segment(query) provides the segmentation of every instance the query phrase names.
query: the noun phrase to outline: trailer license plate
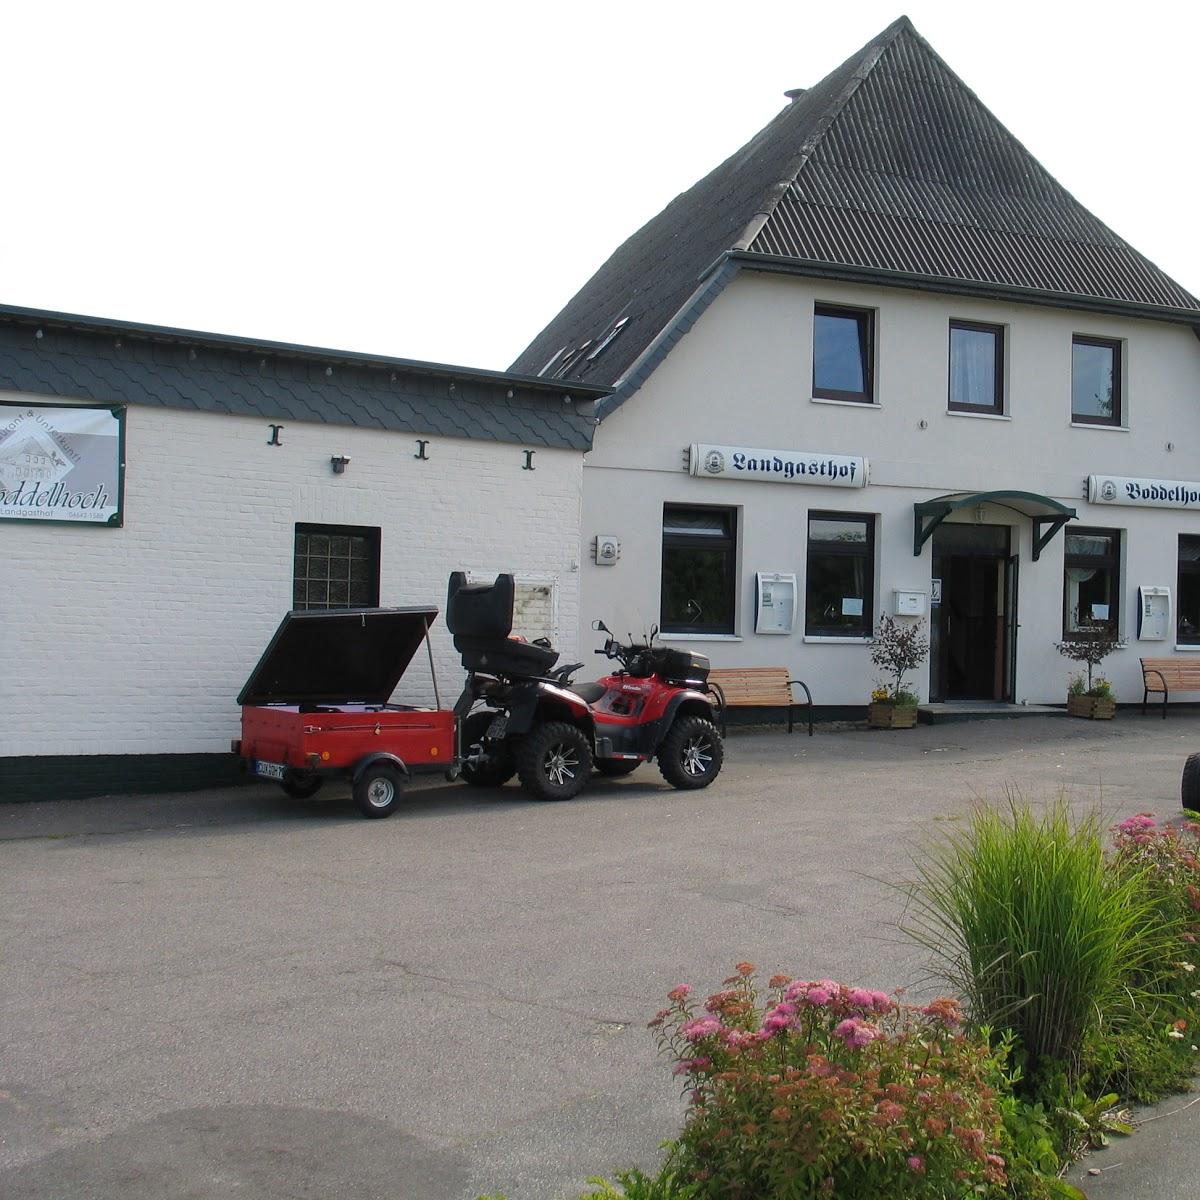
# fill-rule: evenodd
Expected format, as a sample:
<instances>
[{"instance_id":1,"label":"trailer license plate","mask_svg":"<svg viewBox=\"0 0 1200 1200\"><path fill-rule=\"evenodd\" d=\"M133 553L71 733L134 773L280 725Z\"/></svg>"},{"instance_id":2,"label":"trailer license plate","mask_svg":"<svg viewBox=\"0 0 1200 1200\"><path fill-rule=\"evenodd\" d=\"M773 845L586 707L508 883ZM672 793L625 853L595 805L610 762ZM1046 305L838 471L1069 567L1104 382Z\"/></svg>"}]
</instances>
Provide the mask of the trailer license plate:
<instances>
[{"instance_id":1,"label":"trailer license plate","mask_svg":"<svg viewBox=\"0 0 1200 1200\"><path fill-rule=\"evenodd\" d=\"M256 761L255 766L255 773L260 776L277 780L283 780L285 773L285 765L262 761Z\"/></svg>"},{"instance_id":2,"label":"trailer license plate","mask_svg":"<svg viewBox=\"0 0 1200 1200\"><path fill-rule=\"evenodd\" d=\"M490 724L485 735L488 739L495 740L500 740L505 737L507 726L507 716L501 715L494 718Z\"/></svg>"}]
</instances>

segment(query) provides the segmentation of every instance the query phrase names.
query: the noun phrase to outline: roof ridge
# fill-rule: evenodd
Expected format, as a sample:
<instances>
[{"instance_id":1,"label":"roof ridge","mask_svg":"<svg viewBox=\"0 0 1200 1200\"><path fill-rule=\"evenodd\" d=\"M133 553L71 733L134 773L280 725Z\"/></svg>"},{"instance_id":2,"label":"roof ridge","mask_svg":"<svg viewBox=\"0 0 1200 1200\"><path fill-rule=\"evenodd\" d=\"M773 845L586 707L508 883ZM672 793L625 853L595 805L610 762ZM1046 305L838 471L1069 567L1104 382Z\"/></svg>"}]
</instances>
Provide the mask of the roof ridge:
<instances>
[{"instance_id":1,"label":"roof ridge","mask_svg":"<svg viewBox=\"0 0 1200 1200\"><path fill-rule=\"evenodd\" d=\"M775 182L764 196L763 205L751 218L731 248L734 252L748 249L763 227L770 219L779 203L819 145L824 135L840 115L858 89L875 68L885 52L902 32L906 31L917 34L908 16L902 15L848 59L847 63L859 57L863 59L842 90L830 104L812 132L804 141L796 155L786 166L783 178Z\"/></svg>"}]
</instances>

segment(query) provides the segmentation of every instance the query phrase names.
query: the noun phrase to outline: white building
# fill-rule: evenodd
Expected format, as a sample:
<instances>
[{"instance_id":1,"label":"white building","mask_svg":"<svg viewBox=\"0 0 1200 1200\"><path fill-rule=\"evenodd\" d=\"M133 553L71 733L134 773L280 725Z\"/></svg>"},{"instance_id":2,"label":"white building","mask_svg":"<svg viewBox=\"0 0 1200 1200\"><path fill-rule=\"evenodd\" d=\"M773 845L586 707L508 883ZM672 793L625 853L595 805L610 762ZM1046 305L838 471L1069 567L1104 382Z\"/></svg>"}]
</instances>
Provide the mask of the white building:
<instances>
[{"instance_id":1,"label":"white building","mask_svg":"<svg viewBox=\"0 0 1200 1200\"><path fill-rule=\"evenodd\" d=\"M818 707L863 706L876 677L865 642L882 614L918 612L930 620L934 653L917 681L922 698L1062 702L1072 667L1054 649L1066 637L1116 631L1127 644L1103 665L1125 703L1142 699L1139 657L1200 651L1200 302L1095 219L1041 168L902 18L815 87L789 93L790 104L748 144L626 241L513 366L564 382L611 384L584 476L582 620L601 616L618 631L661 623L663 635L709 654L715 666L784 665L811 684Z\"/></svg>"},{"instance_id":2,"label":"white building","mask_svg":"<svg viewBox=\"0 0 1200 1200\"><path fill-rule=\"evenodd\" d=\"M583 456L593 434L592 402L604 390L444 365L381 358L14 309L0 311L0 540L4 601L0 638L0 799L45 798L209 783L231 778L239 717L235 696L288 608L443 603L449 573L515 571L519 582L518 630L573 650L578 623L579 521ZM432 635L443 705L453 704L463 680L462 666L440 621ZM435 700L429 661L417 656L396 699L427 704Z\"/></svg>"}]
</instances>

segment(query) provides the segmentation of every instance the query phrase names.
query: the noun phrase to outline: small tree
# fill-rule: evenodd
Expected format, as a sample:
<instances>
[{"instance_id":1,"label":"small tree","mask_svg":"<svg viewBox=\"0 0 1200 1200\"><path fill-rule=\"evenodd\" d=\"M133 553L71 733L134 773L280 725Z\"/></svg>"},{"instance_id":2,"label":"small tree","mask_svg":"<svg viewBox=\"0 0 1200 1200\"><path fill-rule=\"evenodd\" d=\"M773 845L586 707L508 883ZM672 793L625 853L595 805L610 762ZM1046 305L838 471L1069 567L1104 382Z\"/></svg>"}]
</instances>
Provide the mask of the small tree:
<instances>
[{"instance_id":1,"label":"small tree","mask_svg":"<svg viewBox=\"0 0 1200 1200\"><path fill-rule=\"evenodd\" d=\"M1093 694L1093 672L1110 653L1122 645L1117 639L1110 637L1092 637L1065 640L1056 644L1058 651L1065 657L1086 667L1086 694Z\"/></svg>"},{"instance_id":2,"label":"small tree","mask_svg":"<svg viewBox=\"0 0 1200 1200\"><path fill-rule=\"evenodd\" d=\"M929 641L924 635L924 621L902 624L886 614L881 618L870 645L871 662L881 670L887 679L894 682L888 689L890 703L900 703L910 695L904 687L904 678L907 673L916 669L925 661L929 652Z\"/></svg>"}]
</instances>

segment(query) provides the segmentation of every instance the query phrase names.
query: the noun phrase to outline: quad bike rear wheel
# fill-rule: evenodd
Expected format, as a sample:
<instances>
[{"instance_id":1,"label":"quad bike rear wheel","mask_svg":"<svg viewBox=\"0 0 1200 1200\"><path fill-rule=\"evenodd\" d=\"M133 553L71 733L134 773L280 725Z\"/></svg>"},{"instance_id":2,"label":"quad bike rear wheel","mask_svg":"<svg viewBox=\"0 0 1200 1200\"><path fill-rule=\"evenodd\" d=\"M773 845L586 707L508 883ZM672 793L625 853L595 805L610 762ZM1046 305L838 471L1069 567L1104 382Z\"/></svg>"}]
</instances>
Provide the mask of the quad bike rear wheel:
<instances>
[{"instance_id":1,"label":"quad bike rear wheel","mask_svg":"<svg viewBox=\"0 0 1200 1200\"><path fill-rule=\"evenodd\" d=\"M465 782L474 787L500 787L512 778L517 769L511 748L506 742L490 746L488 761L477 765L463 764L461 774ZM462 744L466 752L472 745L484 743L484 737L497 713L482 710L467 717L462 728Z\"/></svg>"},{"instance_id":2,"label":"quad bike rear wheel","mask_svg":"<svg viewBox=\"0 0 1200 1200\"><path fill-rule=\"evenodd\" d=\"M537 726L521 738L515 754L518 775L524 788L538 800L570 800L580 792L588 780L592 766L592 754L588 738L579 728L566 722L548 722Z\"/></svg>"},{"instance_id":3,"label":"quad bike rear wheel","mask_svg":"<svg viewBox=\"0 0 1200 1200\"><path fill-rule=\"evenodd\" d=\"M678 789L698 789L706 787L718 776L723 763L723 741L714 723L700 716L683 716L676 719L660 746L657 756L661 773L666 781Z\"/></svg>"}]
</instances>

